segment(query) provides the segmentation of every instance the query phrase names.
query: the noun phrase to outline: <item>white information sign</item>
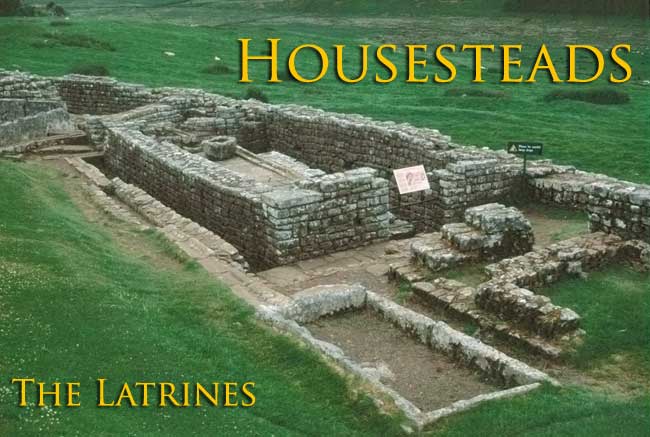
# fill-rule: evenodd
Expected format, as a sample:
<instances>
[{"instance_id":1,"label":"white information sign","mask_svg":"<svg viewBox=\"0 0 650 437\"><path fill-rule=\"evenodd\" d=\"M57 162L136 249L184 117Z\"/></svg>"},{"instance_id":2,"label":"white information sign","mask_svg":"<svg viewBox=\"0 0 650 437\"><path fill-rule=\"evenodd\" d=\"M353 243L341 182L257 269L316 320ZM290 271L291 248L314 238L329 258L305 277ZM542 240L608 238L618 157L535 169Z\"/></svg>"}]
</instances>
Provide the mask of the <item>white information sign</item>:
<instances>
[{"instance_id":1,"label":"white information sign","mask_svg":"<svg viewBox=\"0 0 650 437\"><path fill-rule=\"evenodd\" d=\"M430 189L429 183L424 166L422 165L421 165L393 170L400 194L405 194Z\"/></svg>"}]
</instances>

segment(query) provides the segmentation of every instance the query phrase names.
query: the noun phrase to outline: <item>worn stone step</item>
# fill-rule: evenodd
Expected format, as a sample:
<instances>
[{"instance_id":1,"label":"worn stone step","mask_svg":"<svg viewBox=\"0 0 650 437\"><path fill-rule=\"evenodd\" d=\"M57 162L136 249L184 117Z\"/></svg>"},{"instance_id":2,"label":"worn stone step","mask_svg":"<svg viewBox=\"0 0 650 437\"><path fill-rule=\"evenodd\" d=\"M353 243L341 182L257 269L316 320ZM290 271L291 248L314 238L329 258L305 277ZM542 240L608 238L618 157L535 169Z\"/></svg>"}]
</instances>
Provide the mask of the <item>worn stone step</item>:
<instances>
[{"instance_id":1,"label":"worn stone step","mask_svg":"<svg viewBox=\"0 0 650 437\"><path fill-rule=\"evenodd\" d=\"M440 278L430 282L416 282L411 284L413 292L420 298L421 302L434 308L441 309L455 318L472 322L479 326L482 331L494 334L503 340L521 346L530 351L556 360L562 353L574 348L579 341L584 332L576 328L570 332L566 332L560 337L553 340L549 339L513 322L501 319L495 314L477 306L475 300L477 290L457 281Z\"/></svg>"},{"instance_id":2,"label":"worn stone step","mask_svg":"<svg viewBox=\"0 0 650 437\"><path fill-rule=\"evenodd\" d=\"M390 239L394 240L401 239L410 238L415 236L416 230L413 224L403 220L397 219L391 224L389 229L390 233Z\"/></svg>"},{"instance_id":3,"label":"worn stone step","mask_svg":"<svg viewBox=\"0 0 650 437\"><path fill-rule=\"evenodd\" d=\"M28 151L32 151L44 148L60 145L87 145L89 141L85 132L79 131L73 131L54 135L50 135L45 137L34 139L25 144L24 150Z\"/></svg>"},{"instance_id":4,"label":"worn stone step","mask_svg":"<svg viewBox=\"0 0 650 437\"><path fill-rule=\"evenodd\" d=\"M426 276L426 272L422 269L410 263L398 263L389 265L388 276L389 279L396 282L400 282L404 281L410 283L418 282L424 280Z\"/></svg>"}]
</instances>

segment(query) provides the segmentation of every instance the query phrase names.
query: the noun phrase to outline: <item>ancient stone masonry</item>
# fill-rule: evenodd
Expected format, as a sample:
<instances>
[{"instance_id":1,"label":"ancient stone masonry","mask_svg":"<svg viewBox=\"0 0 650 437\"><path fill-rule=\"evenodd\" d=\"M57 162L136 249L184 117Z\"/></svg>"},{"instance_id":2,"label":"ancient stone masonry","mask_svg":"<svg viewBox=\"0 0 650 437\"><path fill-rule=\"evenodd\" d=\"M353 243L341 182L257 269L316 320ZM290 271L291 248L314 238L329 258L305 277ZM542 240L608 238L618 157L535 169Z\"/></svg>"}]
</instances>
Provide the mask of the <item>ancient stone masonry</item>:
<instances>
[{"instance_id":1,"label":"ancient stone masonry","mask_svg":"<svg viewBox=\"0 0 650 437\"><path fill-rule=\"evenodd\" d=\"M401 306L358 285L338 284L311 288L298 293L290 302L281 305L263 306L257 313L261 319L284 331L292 333L308 345L324 354L346 370L362 378L377 390L390 398L418 430L451 414L471 408L485 401L518 395L537 388L541 382L558 383L546 374L500 352L476 339L463 334L443 322L434 320ZM304 324L315 321L325 316L352 310L373 311L399 329L411 334L420 342L428 346L433 350L454 360L458 365L475 369L487 379L497 384L495 391L456 402L448 406L431 411L423 411L387 384L378 369L354 361L338 346L316 338Z\"/></svg>"},{"instance_id":2,"label":"ancient stone masonry","mask_svg":"<svg viewBox=\"0 0 650 437\"><path fill-rule=\"evenodd\" d=\"M375 177L372 169L360 169L307 179L279 188L261 184L199 156L188 153L170 143L159 142L136 131L114 128L109 130L108 164L115 173L128 182L135 182L162 202L223 236L243 253L253 266L270 266L310 257L387 238L390 215L388 211L388 181Z\"/></svg>"},{"instance_id":3,"label":"ancient stone masonry","mask_svg":"<svg viewBox=\"0 0 650 437\"><path fill-rule=\"evenodd\" d=\"M14 152L22 152L25 147L25 143L32 139L46 136L50 131L61 131L73 128L65 104L61 100L51 80L17 72L8 72L0 69L0 148Z\"/></svg>"},{"instance_id":4,"label":"ancient stone masonry","mask_svg":"<svg viewBox=\"0 0 650 437\"><path fill-rule=\"evenodd\" d=\"M498 200L507 199L511 194L520 174L521 168L520 164L506 156L495 153L501 159L461 160L448 164L445 169L436 170L432 172L431 184L433 192L437 192L434 211L434 221L439 224L452 223L462 219L465 210L470 207Z\"/></svg>"},{"instance_id":5,"label":"ancient stone masonry","mask_svg":"<svg viewBox=\"0 0 650 437\"><path fill-rule=\"evenodd\" d=\"M587 211L589 215L590 227L592 231L602 231L619 235L624 238L639 239L650 242L650 189L648 185L635 184L619 180L602 175L578 171L569 167L564 172L538 178L531 178L529 182L534 198L547 203L553 203L572 208Z\"/></svg>"},{"instance_id":6,"label":"ancient stone masonry","mask_svg":"<svg viewBox=\"0 0 650 437\"><path fill-rule=\"evenodd\" d=\"M66 141L67 150L90 141L95 148L69 161L90 182L88 192L103 209L126 223L157 230L170 242L258 309L258 317L302 340L366 382L393 401L418 429L446 416L488 400L518 395L555 380L485 344L480 339L502 338L549 357L558 357L581 342L580 314L556 305L540 293L543 287L568 276L582 276L609 263L630 262L650 268L650 187L579 171L544 160L531 162L525 175L521 159L501 151L459 146L438 131L293 105L271 105L253 100L242 101L198 90L174 88L150 88L109 79L81 76L50 78L0 71L0 153L32 152L46 142ZM499 389L476 392L443 408L411 402L386 381L379 365L353 361L339 346L317 338L315 320L345 311L381 319L357 319L355 327L364 326L383 344L380 330L397 328L409 334L418 352L423 344L456 367L472 369L464 381L478 375ZM521 196L587 212L592 233L545 247L535 248L530 221L509 204ZM478 328L476 339L358 285L323 285L290 295L297 290L349 275L388 295L396 291L387 279L405 282L420 302L407 302L419 310L428 304L453 325L469 322ZM423 164L431 186L428 190L401 196L391 172L396 169ZM445 278L446 270L465 264L490 262L472 285ZM370 246L347 255L333 253L366 245ZM396 356L389 341L385 357ZM353 337L364 346L369 338ZM393 372L405 369L402 359ZM289 264L263 273L258 270Z\"/></svg>"},{"instance_id":7,"label":"ancient stone masonry","mask_svg":"<svg viewBox=\"0 0 650 437\"><path fill-rule=\"evenodd\" d=\"M504 283L511 283L521 287L532 289L539 288L555 282L568 275L579 275L585 272L598 269L605 265L616 262L639 261L643 259L648 250L649 245L639 240L623 240L619 236L597 232L583 236L572 238L516 257L505 259L495 264L487 265L486 271L492 279Z\"/></svg>"},{"instance_id":8,"label":"ancient stone masonry","mask_svg":"<svg viewBox=\"0 0 650 437\"><path fill-rule=\"evenodd\" d=\"M118 113L141 106L154 101L151 91L144 86L120 83L113 79L82 76L76 75L69 75L55 81L58 93L67 104L70 112L76 114L93 114L98 115Z\"/></svg>"},{"instance_id":9,"label":"ancient stone masonry","mask_svg":"<svg viewBox=\"0 0 650 437\"><path fill-rule=\"evenodd\" d=\"M0 149L9 148L17 152L22 152L26 146L26 142L33 139L44 137L53 132L71 130L75 127L70 121L69 115L61 101L53 100L18 99L0 99Z\"/></svg>"},{"instance_id":10,"label":"ancient stone masonry","mask_svg":"<svg viewBox=\"0 0 650 437\"><path fill-rule=\"evenodd\" d=\"M501 283L497 281L489 281L480 285L475 296L475 300L479 307L498 316L501 320L510 320L534 333L551 338L563 335L578 330L580 322L580 316L570 309L555 306L548 297L536 294L531 291L517 286L511 283Z\"/></svg>"},{"instance_id":11,"label":"ancient stone masonry","mask_svg":"<svg viewBox=\"0 0 650 437\"><path fill-rule=\"evenodd\" d=\"M465 209L465 223L450 224L442 226L442 236L461 252L477 252L478 257L485 259L492 259L526 253L532 249L534 241L531 224L520 211L513 207L508 208L500 204L493 203Z\"/></svg>"},{"instance_id":12,"label":"ancient stone masonry","mask_svg":"<svg viewBox=\"0 0 650 437\"><path fill-rule=\"evenodd\" d=\"M112 79L70 75L58 79L1 71L0 76L0 97L35 100L56 99L63 101L70 113L85 115L72 117L77 126L85 131L93 144L106 150L107 161L128 163L135 155L113 159L110 154L119 149L110 142L120 142L112 129L140 132L159 143L166 143L199 155L206 149L201 143L222 136L233 137L217 156L249 160L281 177L251 187L251 182L230 172L224 179L230 180L228 194L219 194L218 201L230 199L219 211L230 210L230 205L237 204L247 225L233 226L238 213L226 214L219 224L202 207L189 205L199 199L194 191L185 201L167 193L166 202L173 200L205 217L204 223L213 222L217 231L251 230L251 239L269 238L276 242L259 260L285 262L322 253L314 248L323 243L325 252L384 238L387 220L395 228L395 218L406 220L419 231L437 231L442 225L463 222L465 209L490 202L510 203L510 197L522 190L525 196L585 210L589 213L592 230L618 234L624 238L650 240L650 187L577 171L545 161L532 162L524 178L520 159L504 152L456 145L438 131L389 122L380 122L356 115L337 114L298 105L271 105L252 100L244 101L190 89L153 88L118 82ZM309 223L301 225L275 221L272 232L255 230L263 214L273 212L285 199L274 191L285 183L288 191L299 197L304 191L319 192L320 200L312 203L330 205L329 214L306 207ZM347 183L335 184L341 196L317 189L298 184L301 178L308 180L328 173L346 171L367 166L377 171L375 176L388 182L387 187L361 185L377 194L363 199L359 186L347 192ZM407 195L399 195L391 173L394 169L423 163L432 189ZM55 129L60 120L49 118L50 110L36 113L40 124L22 117L13 121L22 127L4 130L38 136ZM336 217L342 222L327 239L320 230L309 236L319 220L329 223ZM165 190L170 193L180 188L170 186L197 178L183 175L182 165ZM332 206L349 197L358 203L359 218L341 206ZM269 204L261 213L262 193ZM301 165L313 173L305 176ZM245 255L244 240L238 246ZM339 178L360 178L353 174ZM242 199L235 191L246 193ZM374 225L367 217L374 215Z\"/></svg>"},{"instance_id":13,"label":"ancient stone masonry","mask_svg":"<svg viewBox=\"0 0 650 437\"><path fill-rule=\"evenodd\" d=\"M465 214L465 222L444 225L439 233L423 235L412 243L411 250L414 260L434 272L467 262L482 259L496 259L528 252L532 247L534 240L530 223L517 209L493 203L466 209ZM409 266L403 266L407 271Z\"/></svg>"},{"instance_id":14,"label":"ancient stone masonry","mask_svg":"<svg viewBox=\"0 0 650 437\"><path fill-rule=\"evenodd\" d=\"M28 74L20 72L13 72L0 69L0 98L48 100L60 100L60 97L54 84L52 79Z\"/></svg>"},{"instance_id":15,"label":"ancient stone masonry","mask_svg":"<svg viewBox=\"0 0 650 437\"><path fill-rule=\"evenodd\" d=\"M612 263L629 262L647 268L650 262L650 245L640 240L624 240L614 235L597 232L585 236L577 237L488 265L485 270L489 279L476 287L471 287L457 281L441 278L430 280L431 274L418 269L417 264L428 267L432 264L440 271L440 264L432 260L443 260L449 265L450 255L449 247L425 244L430 237L421 236L412 243L415 264L403 264L391 266L390 274L392 278L410 283L415 294L428 304L446 310L461 319L472 321L482 328L539 353L552 357L558 357L562 352L574 348L583 333L580 327L580 316L570 309L554 305L548 297L537 294L533 291L570 276L582 275ZM474 216L472 210L468 210L468 218ZM476 260L480 257L473 257L468 260ZM427 262L418 261L424 257ZM507 256L501 252L500 257Z\"/></svg>"}]
</instances>

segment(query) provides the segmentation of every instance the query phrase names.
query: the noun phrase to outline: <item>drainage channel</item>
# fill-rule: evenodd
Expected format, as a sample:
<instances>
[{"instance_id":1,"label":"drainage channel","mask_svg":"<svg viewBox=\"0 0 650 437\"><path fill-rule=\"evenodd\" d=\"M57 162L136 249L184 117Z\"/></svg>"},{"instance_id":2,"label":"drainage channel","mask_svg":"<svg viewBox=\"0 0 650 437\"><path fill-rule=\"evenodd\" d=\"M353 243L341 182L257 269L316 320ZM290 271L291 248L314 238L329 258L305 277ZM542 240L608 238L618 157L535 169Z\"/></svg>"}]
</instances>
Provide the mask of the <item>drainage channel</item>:
<instances>
[{"instance_id":1,"label":"drainage channel","mask_svg":"<svg viewBox=\"0 0 650 437\"><path fill-rule=\"evenodd\" d=\"M316 338L332 343L339 347L352 359L371 371L375 371L381 381L401 394L424 412L445 407L457 401L496 391L501 387L490 381L478 371L470 368L431 348L396 327L372 310L363 310L346 312L329 317L325 317L305 325Z\"/></svg>"},{"instance_id":2,"label":"drainage channel","mask_svg":"<svg viewBox=\"0 0 650 437\"><path fill-rule=\"evenodd\" d=\"M280 330L294 335L347 371L360 377L393 402L406 416L413 427L419 430L444 417L469 409L483 402L522 394L537 388L544 382L559 384L546 374L483 343L452 328L444 322L436 321L399 305L359 285L337 284L314 287L295 294L290 302L276 306L264 306L258 310L258 317ZM376 402L381 405L385 400L375 395Z\"/></svg>"}]
</instances>

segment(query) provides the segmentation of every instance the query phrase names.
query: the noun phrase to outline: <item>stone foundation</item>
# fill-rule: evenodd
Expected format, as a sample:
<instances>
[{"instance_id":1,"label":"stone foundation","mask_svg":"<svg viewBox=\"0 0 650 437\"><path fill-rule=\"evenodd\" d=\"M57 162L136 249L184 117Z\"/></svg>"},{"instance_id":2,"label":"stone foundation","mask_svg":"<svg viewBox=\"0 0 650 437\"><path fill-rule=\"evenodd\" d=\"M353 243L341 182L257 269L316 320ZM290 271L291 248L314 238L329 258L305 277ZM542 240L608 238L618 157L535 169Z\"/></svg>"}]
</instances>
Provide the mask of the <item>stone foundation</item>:
<instances>
[{"instance_id":1,"label":"stone foundation","mask_svg":"<svg viewBox=\"0 0 650 437\"><path fill-rule=\"evenodd\" d=\"M171 140L176 137L189 150L198 151L198 143L207 138L224 135L234 137L238 145L254 154L277 152L301 162L313 170L334 173L364 167L376 170L376 176L388 180L389 211L398 218L408 221L419 231L438 230L442 225L462 221L467 208L490 202L509 203L512 196L520 195L588 211L592 230L617 234L624 238L650 241L650 187L577 171L570 167L555 165L547 161L529 162L527 176L522 176L522 159L504 152L456 145L438 131L389 122L380 122L356 115L336 114L298 105L269 105L254 100L242 101L197 90L174 88L152 88L118 82L112 79L70 75L59 78L38 77L21 73L0 71L0 97L27 99L61 99L70 112L87 114L78 121L94 144L104 147L109 141L109 130L113 127L126 127L157 137L152 131L160 130ZM423 163L430 180L431 190L400 196L392 179L392 169ZM338 235L339 245L348 238L356 244L359 236ZM296 259L292 243L286 243L292 248L284 260ZM317 239L307 245L321 244ZM39 129L24 128L35 132Z\"/></svg>"},{"instance_id":2,"label":"stone foundation","mask_svg":"<svg viewBox=\"0 0 650 437\"><path fill-rule=\"evenodd\" d=\"M241 251L253 267L269 267L386 239L389 235L388 181L375 177L372 169L361 169L304 179L284 187L264 185L201 157L186 152L172 144L157 141L139 132L121 128L112 128L108 133L107 162L113 173L130 183L135 183L165 204L222 236Z\"/></svg>"},{"instance_id":3,"label":"stone foundation","mask_svg":"<svg viewBox=\"0 0 650 437\"><path fill-rule=\"evenodd\" d=\"M73 125L63 103L57 100L17 99L0 99L0 148L9 148L17 152L22 152L22 146L30 140L47 136L51 132L59 132L74 129Z\"/></svg>"},{"instance_id":4,"label":"stone foundation","mask_svg":"<svg viewBox=\"0 0 650 437\"><path fill-rule=\"evenodd\" d=\"M622 181L602 175L571 170L545 177L529 179L529 184L534 198L545 203L551 203L574 209L585 210L589 215L590 227L592 231L602 231L616 234L627 239L640 239L650 243L650 189L648 185L635 184Z\"/></svg>"}]
</instances>

